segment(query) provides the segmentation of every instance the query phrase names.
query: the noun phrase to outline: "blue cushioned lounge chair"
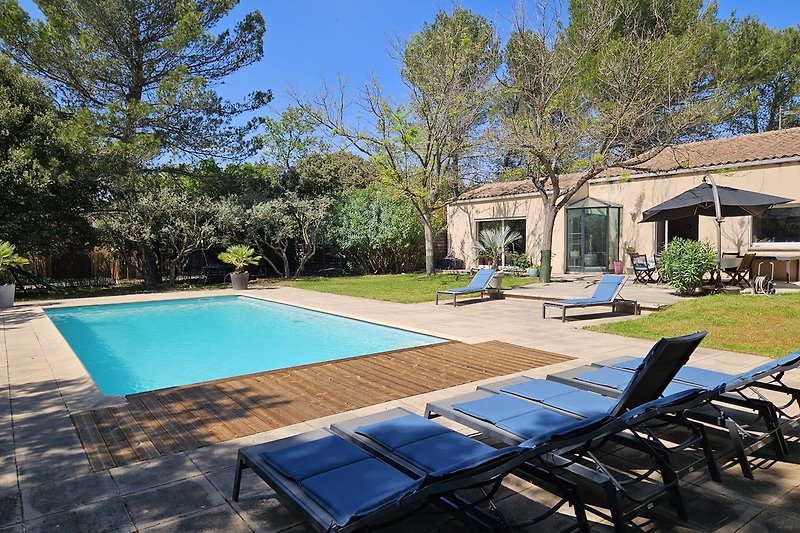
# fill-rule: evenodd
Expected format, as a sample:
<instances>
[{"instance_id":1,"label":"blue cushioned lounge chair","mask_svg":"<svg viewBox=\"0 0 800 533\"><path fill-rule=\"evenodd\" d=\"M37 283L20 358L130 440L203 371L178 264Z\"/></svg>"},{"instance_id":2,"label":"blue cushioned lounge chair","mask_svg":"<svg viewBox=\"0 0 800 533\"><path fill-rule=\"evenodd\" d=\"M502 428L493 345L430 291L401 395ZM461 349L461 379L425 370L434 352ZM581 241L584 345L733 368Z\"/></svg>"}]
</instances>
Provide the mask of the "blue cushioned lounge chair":
<instances>
[{"instance_id":1,"label":"blue cushioned lounge chair","mask_svg":"<svg viewBox=\"0 0 800 533\"><path fill-rule=\"evenodd\" d=\"M622 275L604 275L602 279L598 282L597 286L592 296L588 298L569 299L561 300L554 302L545 302L543 305L543 318L546 318L546 312L548 307L556 307L561 309L562 315L562 322L566 321L566 310L572 308L582 308L596 306L612 306L612 312L616 312L616 306L621 303L633 306L635 315L639 313L638 301L628 300L619 297L619 293L626 281L626 276Z\"/></svg>"},{"instance_id":2,"label":"blue cushioned lounge chair","mask_svg":"<svg viewBox=\"0 0 800 533\"><path fill-rule=\"evenodd\" d=\"M703 428L683 418L681 413L689 407L706 401L709 396L718 392L695 388L686 388L667 396L662 396L677 372L687 361L707 332L701 332L688 336L661 340L654 346L625 389L616 399L551 381L529 379L506 380L481 387L473 393L430 403L426 406L426 417L444 416L509 444L516 444L542 431L583 418L605 415L616 417L628 432L622 434L620 428L606 437L650 456L653 462L648 472L660 471L664 486L646 497L637 496L627 488L627 483L641 481L638 475L629 480L620 480L587 448L571 450L563 461L573 473L600 484L605 491L611 516L617 530L623 531L628 518L648 508L657 500L668 498L682 519L687 519L678 484L679 474L694 469L694 463L678 472L672 465L668 455L695 447L702 448L703 457L698 462L705 463L713 479L719 480L719 473ZM689 437L674 446L660 440L644 423L656 419L662 424L669 423L689 431ZM580 459L591 458L591 466L579 465ZM617 495L626 500L629 508L624 511Z\"/></svg>"},{"instance_id":3,"label":"blue cushioned lounge chair","mask_svg":"<svg viewBox=\"0 0 800 533\"><path fill-rule=\"evenodd\" d=\"M321 429L239 450L233 490L233 500L238 501L242 470L248 467L274 489L283 502L302 514L317 531L350 531L396 519L432 502L479 529L496 530L507 525L502 518L476 509L477 505L490 498L506 475L521 468L527 471L526 462L558 447L578 443L609 422L608 416L578 421L571 426L562 426L521 444L498 449L479 442L422 417L397 409L383 414L381 419L360 420L353 424L341 423L329 430ZM468 501L457 491L486 486L492 487L480 501ZM577 502L578 527L587 531L589 526L581 505ZM356 434L363 436L363 440L352 438Z\"/></svg>"},{"instance_id":4,"label":"blue cushioned lounge chair","mask_svg":"<svg viewBox=\"0 0 800 533\"><path fill-rule=\"evenodd\" d=\"M466 287L454 288L445 290L437 291L436 296L436 304L438 305L440 294L452 295L452 301L454 307L456 304L456 296L461 295L480 293L481 298L490 290L488 286L496 272L496 269L480 269Z\"/></svg>"},{"instance_id":5,"label":"blue cushioned lounge chair","mask_svg":"<svg viewBox=\"0 0 800 533\"><path fill-rule=\"evenodd\" d=\"M422 477L433 475L437 472L454 470L459 465L472 465L486 454L498 453L494 447L466 436L425 418L398 408L331 425L331 430L366 448L372 453L403 470ZM574 484L552 473L542 457L556 448L573 446L607 432L609 424L619 425L608 417L602 416L575 422L563 427L555 427L519 444L521 451L518 456L498 467L499 474L483 492L483 497L471 502L454 495L448 499L449 506L473 509L476 504L491 500L498 490L505 475L513 467L516 475L532 482L543 481L558 490L561 498L542 514L523 523L507 524L514 531L542 521L553 514L566 503L574 506L576 518L575 528L588 532L588 520ZM500 514L500 522L506 522Z\"/></svg>"},{"instance_id":6,"label":"blue cushioned lounge chair","mask_svg":"<svg viewBox=\"0 0 800 533\"><path fill-rule=\"evenodd\" d=\"M800 349L783 357L766 363L738 375L689 366L680 369L666 391L674 392L689 388L718 389L720 394L713 397L709 409L688 413L694 419L726 429L730 435L732 446L731 452L741 466L743 474L750 479L754 476L747 457L771 443L778 459L784 459L789 450L783 433L800 425L798 413L788 413L789 406L800 407L800 390L784 383L782 379L784 373L800 366ZM547 377L553 380L610 395L625 388L644 359L625 357L597 363L591 366L571 370ZM748 419L745 426L737 422L732 415L731 408L741 408L758 413L758 420ZM785 404L777 405L761 392L770 391L786 398ZM758 431L755 424L759 420L763 422L764 430ZM726 408L717 407L722 403Z\"/></svg>"}]
</instances>

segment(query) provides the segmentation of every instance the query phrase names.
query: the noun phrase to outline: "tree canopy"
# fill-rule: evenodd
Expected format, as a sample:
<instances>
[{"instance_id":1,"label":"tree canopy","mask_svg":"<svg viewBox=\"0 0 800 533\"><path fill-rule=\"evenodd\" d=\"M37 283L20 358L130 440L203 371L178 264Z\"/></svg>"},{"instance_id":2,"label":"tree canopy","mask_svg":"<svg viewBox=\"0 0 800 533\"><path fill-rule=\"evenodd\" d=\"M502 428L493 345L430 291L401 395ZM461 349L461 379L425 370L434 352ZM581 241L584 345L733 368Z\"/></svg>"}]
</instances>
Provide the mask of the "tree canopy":
<instances>
[{"instance_id":1,"label":"tree canopy","mask_svg":"<svg viewBox=\"0 0 800 533\"><path fill-rule=\"evenodd\" d=\"M215 35L210 32L238 2L230 0L36 0L44 19L34 19L14 0L0 0L0 38L3 50L28 72L47 81L62 108L72 113L85 115L85 127L95 129L105 143L104 147L116 160L114 168L123 178L140 177L143 170L162 165L171 155L179 158L220 157L240 149L236 142L248 127L233 125L231 119L245 111L259 108L272 97L269 91L254 92L242 102L226 102L215 92L214 85L232 73L259 60L263 54L264 20L258 11L247 14L234 28Z\"/></svg>"},{"instance_id":2,"label":"tree canopy","mask_svg":"<svg viewBox=\"0 0 800 533\"><path fill-rule=\"evenodd\" d=\"M522 160L517 176L530 178L540 193L543 202L542 277L549 281L553 229L556 214L587 181L609 167L636 168L658 152L653 150L674 142L709 121L716 111L711 70L705 60L715 19L713 11L699 10L699 2L688 2L690 10L678 9L670 2L649 2L647 16L643 15L642 3L631 0L582 0L579 5L579 16L563 27L560 13L552 3L544 3L533 24L521 17L506 46L506 67L502 77L504 99L498 115L502 126L499 141Z\"/></svg>"},{"instance_id":3,"label":"tree canopy","mask_svg":"<svg viewBox=\"0 0 800 533\"><path fill-rule=\"evenodd\" d=\"M0 56L0 155L0 235L16 244L22 253L57 252L75 248L82 249L92 240L89 219L104 185L96 178L96 171L80 144L73 142L72 130L76 125L58 113L39 82L24 75L4 55Z\"/></svg>"}]
</instances>

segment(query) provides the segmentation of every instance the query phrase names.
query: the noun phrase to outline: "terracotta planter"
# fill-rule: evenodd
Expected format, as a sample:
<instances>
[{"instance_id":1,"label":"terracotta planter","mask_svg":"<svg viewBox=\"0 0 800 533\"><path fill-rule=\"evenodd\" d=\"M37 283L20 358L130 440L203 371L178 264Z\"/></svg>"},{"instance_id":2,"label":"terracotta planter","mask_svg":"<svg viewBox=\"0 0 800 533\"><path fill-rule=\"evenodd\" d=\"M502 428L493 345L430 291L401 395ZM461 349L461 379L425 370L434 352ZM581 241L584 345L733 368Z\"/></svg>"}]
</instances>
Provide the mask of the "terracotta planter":
<instances>
[{"instance_id":1,"label":"terracotta planter","mask_svg":"<svg viewBox=\"0 0 800 533\"><path fill-rule=\"evenodd\" d=\"M246 290L248 287L249 276L249 272L245 272L237 273L235 272L231 273L231 278L232 286L234 290Z\"/></svg>"},{"instance_id":2,"label":"terracotta planter","mask_svg":"<svg viewBox=\"0 0 800 533\"><path fill-rule=\"evenodd\" d=\"M10 284L0 285L0 308L5 308L12 307L14 303L15 291L15 284Z\"/></svg>"}]
</instances>

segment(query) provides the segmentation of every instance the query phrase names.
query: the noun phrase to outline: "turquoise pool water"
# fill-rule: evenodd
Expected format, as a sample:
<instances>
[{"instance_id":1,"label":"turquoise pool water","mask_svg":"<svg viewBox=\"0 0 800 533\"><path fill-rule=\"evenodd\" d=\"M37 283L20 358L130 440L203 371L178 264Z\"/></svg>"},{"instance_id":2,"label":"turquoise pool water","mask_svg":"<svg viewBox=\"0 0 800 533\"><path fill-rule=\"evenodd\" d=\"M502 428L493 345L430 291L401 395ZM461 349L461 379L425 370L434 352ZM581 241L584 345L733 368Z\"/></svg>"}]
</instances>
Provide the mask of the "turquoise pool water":
<instances>
[{"instance_id":1,"label":"turquoise pool water","mask_svg":"<svg viewBox=\"0 0 800 533\"><path fill-rule=\"evenodd\" d=\"M121 395L257 372L441 342L439 338L247 297L230 296L129 304L100 305L45 310L47 314L81 360L99 388L105 395Z\"/></svg>"}]
</instances>

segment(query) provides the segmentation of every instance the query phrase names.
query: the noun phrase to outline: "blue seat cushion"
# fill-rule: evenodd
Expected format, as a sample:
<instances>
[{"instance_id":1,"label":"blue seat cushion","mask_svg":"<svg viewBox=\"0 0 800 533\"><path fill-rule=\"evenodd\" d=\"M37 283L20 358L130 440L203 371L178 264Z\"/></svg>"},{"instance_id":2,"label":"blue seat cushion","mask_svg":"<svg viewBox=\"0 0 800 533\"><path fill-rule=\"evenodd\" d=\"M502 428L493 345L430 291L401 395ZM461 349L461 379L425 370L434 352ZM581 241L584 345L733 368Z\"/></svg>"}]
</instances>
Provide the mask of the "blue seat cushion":
<instances>
[{"instance_id":1,"label":"blue seat cushion","mask_svg":"<svg viewBox=\"0 0 800 533\"><path fill-rule=\"evenodd\" d=\"M464 287L460 288L456 288L438 291L439 293L454 294L472 293L476 292L480 292L483 288L477 288Z\"/></svg>"},{"instance_id":2,"label":"blue seat cushion","mask_svg":"<svg viewBox=\"0 0 800 533\"><path fill-rule=\"evenodd\" d=\"M399 417L363 426L356 428L355 432L371 439L392 451L405 445L427 439L434 436L452 432L452 430L442 425L417 415L410 414Z\"/></svg>"},{"instance_id":3,"label":"blue seat cushion","mask_svg":"<svg viewBox=\"0 0 800 533\"><path fill-rule=\"evenodd\" d=\"M387 505L399 502L402 497L413 492L422 484L422 480L416 480L373 457L346 465L306 478L300 482L300 486L321 506L328 511L337 523L342 526L359 517L367 515Z\"/></svg>"},{"instance_id":4,"label":"blue seat cushion","mask_svg":"<svg viewBox=\"0 0 800 533\"><path fill-rule=\"evenodd\" d=\"M674 380L694 385L699 385L708 389L714 389L735 379L735 376L728 374L699 368L690 366L683 366L677 373ZM640 357L619 363L615 363L613 367L635 370L640 366L643 361Z\"/></svg>"},{"instance_id":5,"label":"blue seat cushion","mask_svg":"<svg viewBox=\"0 0 800 533\"><path fill-rule=\"evenodd\" d=\"M578 299L570 299L560 300L556 302L557 304L570 306L571 305L575 306L580 305L587 305L597 303L605 303L605 300L600 300L593 298L580 298Z\"/></svg>"},{"instance_id":6,"label":"blue seat cushion","mask_svg":"<svg viewBox=\"0 0 800 533\"><path fill-rule=\"evenodd\" d=\"M285 476L295 481L299 481L323 472L373 457L363 450L335 435L331 435L322 438L300 443L274 451L263 452L259 455L269 464Z\"/></svg>"},{"instance_id":7,"label":"blue seat cushion","mask_svg":"<svg viewBox=\"0 0 800 533\"><path fill-rule=\"evenodd\" d=\"M506 393L541 402L555 396L576 391L575 387L553 381L541 379L527 379L527 380L516 384L504 386L499 390Z\"/></svg>"},{"instance_id":8,"label":"blue seat cushion","mask_svg":"<svg viewBox=\"0 0 800 533\"><path fill-rule=\"evenodd\" d=\"M616 404L616 400L605 396L585 391L563 384L548 380L532 379L521 383L503 387L501 391L513 394L582 416L590 416L607 414Z\"/></svg>"},{"instance_id":9,"label":"blue seat cushion","mask_svg":"<svg viewBox=\"0 0 800 533\"><path fill-rule=\"evenodd\" d=\"M638 369L644 361L644 358L634 358L628 360L613 364L612 366L616 368L626 369L634 371Z\"/></svg>"},{"instance_id":10,"label":"blue seat cushion","mask_svg":"<svg viewBox=\"0 0 800 533\"><path fill-rule=\"evenodd\" d=\"M751 381L758 378L758 377L784 371L794 368L800 363L800 349L780 358L758 366L749 371L737 376L743 382Z\"/></svg>"},{"instance_id":11,"label":"blue seat cushion","mask_svg":"<svg viewBox=\"0 0 800 533\"><path fill-rule=\"evenodd\" d=\"M540 437L544 434L550 434L572 425L576 422L576 418L547 409L539 409L525 414L505 419L499 422L497 426L523 439L533 439Z\"/></svg>"},{"instance_id":12,"label":"blue seat cushion","mask_svg":"<svg viewBox=\"0 0 800 533\"><path fill-rule=\"evenodd\" d=\"M619 390L623 390L630 382L633 376L632 372L611 367L603 367L598 369L594 369L575 376L576 380L603 386Z\"/></svg>"},{"instance_id":13,"label":"blue seat cushion","mask_svg":"<svg viewBox=\"0 0 800 533\"><path fill-rule=\"evenodd\" d=\"M734 380L735 376L728 374L689 366L685 366L678 371L675 377L676 380L691 384L698 385L708 389L716 388L729 382Z\"/></svg>"},{"instance_id":14,"label":"blue seat cushion","mask_svg":"<svg viewBox=\"0 0 800 533\"><path fill-rule=\"evenodd\" d=\"M608 414L617 404L617 399L586 391L576 389L574 392L549 398L542 402L547 405L553 407L584 417Z\"/></svg>"},{"instance_id":15,"label":"blue seat cushion","mask_svg":"<svg viewBox=\"0 0 800 533\"><path fill-rule=\"evenodd\" d=\"M495 424L501 420L536 410L542 409L542 407L522 399L506 394L498 394L488 397L452 405L453 408L459 411L482 420Z\"/></svg>"},{"instance_id":16,"label":"blue seat cushion","mask_svg":"<svg viewBox=\"0 0 800 533\"><path fill-rule=\"evenodd\" d=\"M440 476L453 473L457 470L473 467L507 453L503 448L499 450L487 444L477 441L452 430L451 432L434 436L423 440L408 444L397 449L395 453L409 462L417 466L429 474ZM518 450L509 450L518 454Z\"/></svg>"}]
</instances>

